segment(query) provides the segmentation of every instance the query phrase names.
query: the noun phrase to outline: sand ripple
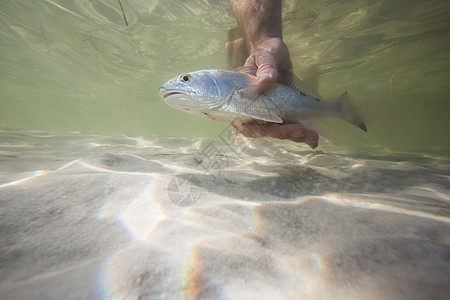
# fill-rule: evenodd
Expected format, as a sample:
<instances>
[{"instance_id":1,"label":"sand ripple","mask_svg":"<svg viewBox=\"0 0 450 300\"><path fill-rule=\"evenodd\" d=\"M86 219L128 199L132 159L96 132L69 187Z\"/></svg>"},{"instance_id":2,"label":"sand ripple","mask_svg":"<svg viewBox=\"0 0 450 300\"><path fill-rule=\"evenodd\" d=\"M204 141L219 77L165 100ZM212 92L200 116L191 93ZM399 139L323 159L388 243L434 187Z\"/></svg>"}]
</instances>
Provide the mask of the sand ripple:
<instances>
[{"instance_id":1,"label":"sand ripple","mask_svg":"<svg viewBox=\"0 0 450 300\"><path fill-rule=\"evenodd\" d=\"M262 142L240 147L230 147L219 140L162 139L137 137L2 131L0 150L0 225L1 230L0 293L8 299L182 299L291 299L295 298L374 299L386 298L397 299L445 299L449 296L450 254L449 159L412 154L360 155L315 152Z\"/></svg>"}]
</instances>

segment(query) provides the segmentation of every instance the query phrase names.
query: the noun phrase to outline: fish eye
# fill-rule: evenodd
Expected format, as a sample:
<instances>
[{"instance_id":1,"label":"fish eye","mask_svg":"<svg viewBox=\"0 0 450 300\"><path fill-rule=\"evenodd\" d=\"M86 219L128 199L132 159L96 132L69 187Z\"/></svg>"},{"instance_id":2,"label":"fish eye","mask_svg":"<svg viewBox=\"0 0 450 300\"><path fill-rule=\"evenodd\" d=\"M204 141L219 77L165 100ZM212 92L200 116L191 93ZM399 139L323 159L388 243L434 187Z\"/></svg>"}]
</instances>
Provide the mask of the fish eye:
<instances>
[{"instance_id":1,"label":"fish eye","mask_svg":"<svg viewBox=\"0 0 450 300\"><path fill-rule=\"evenodd\" d=\"M180 75L179 79L184 82L187 82L191 80L192 79L191 75L187 74L183 74L181 75Z\"/></svg>"}]
</instances>

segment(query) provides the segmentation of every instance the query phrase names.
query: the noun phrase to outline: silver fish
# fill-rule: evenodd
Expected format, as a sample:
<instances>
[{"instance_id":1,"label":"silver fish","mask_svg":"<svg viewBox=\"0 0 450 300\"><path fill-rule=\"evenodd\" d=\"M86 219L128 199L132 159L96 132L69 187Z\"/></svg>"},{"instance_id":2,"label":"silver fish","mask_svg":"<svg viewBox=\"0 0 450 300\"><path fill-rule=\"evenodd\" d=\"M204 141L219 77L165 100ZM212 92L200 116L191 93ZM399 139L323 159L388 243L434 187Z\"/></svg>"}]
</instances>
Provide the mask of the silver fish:
<instances>
[{"instance_id":1,"label":"silver fish","mask_svg":"<svg viewBox=\"0 0 450 300\"><path fill-rule=\"evenodd\" d=\"M182 74L164 83L159 90L159 94L170 107L215 120L231 122L237 120L244 123L250 122L294 123L321 117L336 117L347 121L367 132L366 126L353 109L345 92L333 103L322 102L312 93L305 90L301 83L294 75L285 73L280 76L279 81L268 90L255 99L250 96L253 87L256 83L256 77L244 73L238 70L201 70Z\"/></svg>"}]
</instances>

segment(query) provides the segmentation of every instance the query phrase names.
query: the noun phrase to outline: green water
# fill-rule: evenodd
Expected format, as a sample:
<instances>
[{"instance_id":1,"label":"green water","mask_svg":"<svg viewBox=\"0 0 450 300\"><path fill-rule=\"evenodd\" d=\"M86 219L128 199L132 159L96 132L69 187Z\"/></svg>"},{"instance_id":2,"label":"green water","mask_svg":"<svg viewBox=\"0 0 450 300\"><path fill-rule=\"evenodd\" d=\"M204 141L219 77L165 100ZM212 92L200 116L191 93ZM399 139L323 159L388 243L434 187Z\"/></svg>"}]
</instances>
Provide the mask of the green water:
<instances>
[{"instance_id":1,"label":"green water","mask_svg":"<svg viewBox=\"0 0 450 300\"><path fill-rule=\"evenodd\" d=\"M182 72L210 68L225 68L225 49L226 30L236 25L227 1L121 0L129 26L125 23L117 0L50 0L44 1L4 0L0 9L0 80L1 90L0 129L91 132L96 133L123 133L134 136L167 136L216 137L227 124L204 119L171 109L159 98L157 90L162 82ZM290 50L296 75L315 86L324 99L332 100L347 89L356 108L364 118L369 129L367 134L339 121L328 121L337 143L351 147L372 146L389 149L447 153L450 148L449 124L450 31L450 2L446 1L284 1L284 38Z\"/></svg>"}]
</instances>

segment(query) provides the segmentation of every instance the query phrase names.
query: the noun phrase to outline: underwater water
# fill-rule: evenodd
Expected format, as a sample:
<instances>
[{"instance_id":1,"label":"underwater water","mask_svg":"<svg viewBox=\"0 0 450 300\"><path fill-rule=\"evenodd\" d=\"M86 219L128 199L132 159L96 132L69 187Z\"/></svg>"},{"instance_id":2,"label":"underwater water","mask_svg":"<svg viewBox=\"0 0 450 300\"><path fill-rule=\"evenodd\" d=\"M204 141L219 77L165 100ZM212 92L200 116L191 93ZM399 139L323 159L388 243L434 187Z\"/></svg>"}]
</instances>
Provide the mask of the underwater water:
<instances>
[{"instance_id":1,"label":"underwater water","mask_svg":"<svg viewBox=\"0 0 450 300\"><path fill-rule=\"evenodd\" d=\"M316 151L292 142L234 136L230 125L186 114L166 106L157 93L161 83L178 74L199 69L226 68L225 47L227 30L236 26L228 1L120 0L70 0L3 1L0 11L0 106L0 298L19 299L448 299L450 292L450 181L449 86L450 40L449 1L283 1L284 39L290 51L295 73L328 101L346 91L367 125L367 134L339 120L326 120L332 138L322 139Z\"/></svg>"}]
</instances>

